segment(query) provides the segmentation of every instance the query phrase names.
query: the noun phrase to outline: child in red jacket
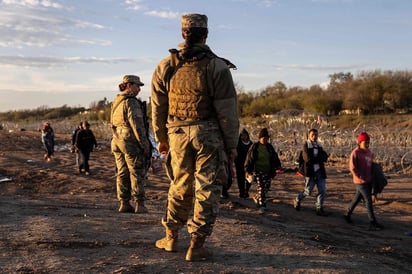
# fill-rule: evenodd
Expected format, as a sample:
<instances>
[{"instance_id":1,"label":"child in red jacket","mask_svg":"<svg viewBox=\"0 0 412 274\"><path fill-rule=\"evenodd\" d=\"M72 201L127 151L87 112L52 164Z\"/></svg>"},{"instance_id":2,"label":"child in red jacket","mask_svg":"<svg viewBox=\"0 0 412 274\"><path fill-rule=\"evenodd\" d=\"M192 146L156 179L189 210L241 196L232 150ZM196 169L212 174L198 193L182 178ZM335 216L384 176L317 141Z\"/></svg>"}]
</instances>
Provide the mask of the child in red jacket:
<instances>
[{"instance_id":1,"label":"child in red jacket","mask_svg":"<svg viewBox=\"0 0 412 274\"><path fill-rule=\"evenodd\" d=\"M361 132L358 137L358 147L352 151L349 162L349 168L353 178L353 182L356 186L356 193L347 210L344 216L345 220L349 223L352 223L351 216L355 208L362 198L364 199L367 210L370 223L369 230L379 230L383 229L383 226L377 222L374 213L372 199L371 183L372 181L372 171L373 153L369 150L370 138L366 132Z\"/></svg>"}]
</instances>

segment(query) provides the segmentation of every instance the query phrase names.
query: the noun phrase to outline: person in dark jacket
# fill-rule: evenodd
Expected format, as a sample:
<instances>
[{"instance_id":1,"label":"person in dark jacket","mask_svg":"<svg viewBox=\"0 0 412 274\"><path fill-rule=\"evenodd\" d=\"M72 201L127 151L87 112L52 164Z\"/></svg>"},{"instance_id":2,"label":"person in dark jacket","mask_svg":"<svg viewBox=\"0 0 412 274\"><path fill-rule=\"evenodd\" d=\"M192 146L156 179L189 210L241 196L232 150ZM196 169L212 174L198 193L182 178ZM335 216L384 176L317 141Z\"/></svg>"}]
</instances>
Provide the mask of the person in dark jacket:
<instances>
[{"instance_id":1,"label":"person in dark jacket","mask_svg":"<svg viewBox=\"0 0 412 274\"><path fill-rule=\"evenodd\" d=\"M263 128L259 133L258 137L259 141L252 144L248 151L244 166L247 178L253 176L257 184L257 193L254 200L260 212L263 213L266 209L266 194L270 188L271 180L273 178L276 176L276 170L281 168L281 163L277 154L273 146L268 142L270 137L267 128Z\"/></svg>"},{"instance_id":2,"label":"person in dark jacket","mask_svg":"<svg viewBox=\"0 0 412 274\"><path fill-rule=\"evenodd\" d=\"M237 149L238 154L235 160L236 174L237 178L237 182L239 190L239 198L249 198L249 191L251 184L246 179L244 165L247 155L249 149L253 143L250 138L249 132L245 128L240 133L238 142Z\"/></svg>"},{"instance_id":3,"label":"person in dark jacket","mask_svg":"<svg viewBox=\"0 0 412 274\"><path fill-rule=\"evenodd\" d=\"M222 190L222 194L221 198L225 199L229 198L228 190L229 190L231 186L234 179L238 180L237 181L239 192L239 198L249 198L249 190L251 185L246 179L244 167L244 163L246 159L247 153L251 145L253 144L250 138L250 136L247 130L244 129L240 132L237 147L237 152L238 154L234 162L230 161L228 163L228 178L227 185L224 186Z\"/></svg>"},{"instance_id":4,"label":"person in dark jacket","mask_svg":"<svg viewBox=\"0 0 412 274\"><path fill-rule=\"evenodd\" d=\"M316 205L316 214L320 216L328 216L324 211L323 206L326 195L326 174L325 167L324 163L327 161L328 157L327 153L324 150L320 142L318 142L318 129L310 129L307 135L308 139L303 145L302 153L303 163L303 171L305 178L305 184L304 191L300 192L297 196L294 201L294 207L298 212L301 207L301 202L306 196L311 194L315 186L317 187L318 193L315 205Z\"/></svg>"},{"instance_id":5,"label":"person in dark jacket","mask_svg":"<svg viewBox=\"0 0 412 274\"><path fill-rule=\"evenodd\" d=\"M76 151L79 155L79 173L85 172L86 176L90 174L90 170L89 163L90 154L93 150L93 147L97 147L96 139L93 133L90 129L90 125L87 121L83 121L81 130L78 131L76 138L75 145Z\"/></svg>"},{"instance_id":6,"label":"person in dark jacket","mask_svg":"<svg viewBox=\"0 0 412 274\"><path fill-rule=\"evenodd\" d=\"M76 129L74 129L72 133L71 146L71 153L72 153L76 154L76 158L75 156L76 162L76 168L80 167L79 166L79 161L80 161L79 157L79 153L76 152L76 148L75 145L77 134L82 128L82 122L80 122Z\"/></svg>"},{"instance_id":7,"label":"person in dark jacket","mask_svg":"<svg viewBox=\"0 0 412 274\"><path fill-rule=\"evenodd\" d=\"M54 146L55 142L54 137L55 139L54 131L49 122L45 122L44 121L42 131L41 129L42 136L41 136L44 147L46 152L44 155L44 159L48 162L50 162L54 153Z\"/></svg>"}]
</instances>

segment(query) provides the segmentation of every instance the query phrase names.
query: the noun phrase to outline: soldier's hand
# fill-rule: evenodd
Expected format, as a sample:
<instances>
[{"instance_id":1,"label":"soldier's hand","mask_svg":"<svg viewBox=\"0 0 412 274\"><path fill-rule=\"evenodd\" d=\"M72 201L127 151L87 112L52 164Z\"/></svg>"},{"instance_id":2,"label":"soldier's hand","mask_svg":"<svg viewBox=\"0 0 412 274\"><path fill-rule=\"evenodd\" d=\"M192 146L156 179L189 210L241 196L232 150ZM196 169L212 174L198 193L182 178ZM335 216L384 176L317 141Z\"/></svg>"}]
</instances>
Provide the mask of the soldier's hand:
<instances>
[{"instance_id":1,"label":"soldier's hand","mask_svg":"<svg viewBox=\"0 0 412 274\"><path fill-rule=\"evenodd\" d=\"M237 149L235 148L231 149L230 148L227 152L227 155L230 161L234 162L237 156Z\"/></svg>"}]
</instances>

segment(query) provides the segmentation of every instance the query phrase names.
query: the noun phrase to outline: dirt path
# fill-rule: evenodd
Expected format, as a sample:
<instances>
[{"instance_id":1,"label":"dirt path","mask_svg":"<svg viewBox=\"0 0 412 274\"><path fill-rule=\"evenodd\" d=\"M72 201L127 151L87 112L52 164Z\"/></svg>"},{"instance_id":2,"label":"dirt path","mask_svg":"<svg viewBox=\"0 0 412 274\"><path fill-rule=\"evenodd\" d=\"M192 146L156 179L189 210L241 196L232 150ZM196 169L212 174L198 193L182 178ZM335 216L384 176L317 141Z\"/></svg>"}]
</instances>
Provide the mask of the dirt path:
<instances>
[{"instance_id":1,"label":"dirt path","mask_svg":"<svg viewBox=\"0 0 412 274\"><path fill-rule=\"evenodd\" d=\"M0 255L0 273L7 273L410 273L412 268L412 237L404 234L412 230L412 182L410 176L399 174L389 174L389 184L380 200L375 205L377 217L385 226L385 230L378 232L369 231L365 208L360 204L354 213L354 225L346 224L341 214L355 192L346 169L339 166L327 166L329 177L327 181L328 193L325 209L332 214L327 217L316 216L313 209L314 197L309 197L304 201L300 213L292 208L292 200L302 187L302 178L290 173L281 174L273 181L269 197L268 212L263 215L258 214L251 200L239 199L235 182L230 191L231 199L221 201L221 210L213 234L208 240L206 245L214 250L214 259L208 262L188 263L184 259L189 240L186 229L181 230L179 241L179 253L169 253L156 249L153 242L163 236L160 220L164 213L168 184L164 174L150 175L150 183L147 188L149 214L117 214L118 203L115 196L114 162L107 143L102 143L99 149L91 154L91 176L77 175L74 166L74 155L70 153L65 145L69 142L69 136L58 136L58 145L60 149L52 162L47 163L42 160L43 153L38 134L30 132L7 133L0 131L0 175L10 177L13 181L0 183Z\"/></svg>"}]
</instances>

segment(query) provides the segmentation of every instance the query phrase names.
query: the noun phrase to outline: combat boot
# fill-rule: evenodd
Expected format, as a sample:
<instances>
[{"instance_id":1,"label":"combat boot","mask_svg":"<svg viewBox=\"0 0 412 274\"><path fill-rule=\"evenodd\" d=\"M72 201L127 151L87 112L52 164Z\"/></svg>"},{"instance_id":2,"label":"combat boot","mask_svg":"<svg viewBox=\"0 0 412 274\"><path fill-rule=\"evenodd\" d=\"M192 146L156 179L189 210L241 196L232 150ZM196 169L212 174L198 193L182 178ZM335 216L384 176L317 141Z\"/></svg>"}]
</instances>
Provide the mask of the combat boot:
<instances>
[{"instance_id":1,"label":"combat boot","mask_svg":"<svg viewBox=\"0 0 412 274\"><path fill-rule=\"evenodd\" d=\"M177 252L178 246L177 247L178 241L178 231L177 231L166 229L166 235L165 237L161 239L156 241L155 246L160 249L162 249L169 252Z\"/></svg>"},{"instance_id":2,"label":"combat boot","mask_svg":"<svg viewBox=\"0 0 412 274\"><path fill-rule=\"evenodd\" d=\"M120 200L120 206L118 210L121 213L133 213L134 211L133 207L130 204L128 200Z\"/></svg>"},{"instance_id":3,"label":"combat boot","mask_svg":"<svg viewBox=\"0 0 412 274\"><path fill-rule=\"evenodd\" d=\"M145 207L144 202L145 201L137 201L135 204L135 213L148 213L148 209Z\"/></svg>"},{"instance_id":4,"label":"combat boot","mask_svg":"<svg viewBox=\"0 0 412 274\"><path fill-rule=\"evenodd\" d=\"M211 258L212 256L212 252L207 249L203 246L206 238L205 236L201 236L195 233L191 233L191 242L186 254L186 261L203 261Z\"/></svg>"}]
</instances>

